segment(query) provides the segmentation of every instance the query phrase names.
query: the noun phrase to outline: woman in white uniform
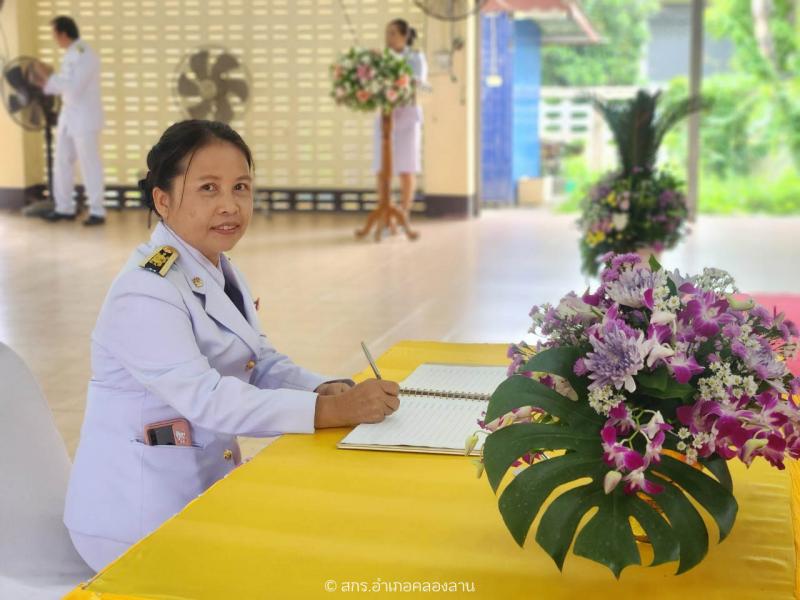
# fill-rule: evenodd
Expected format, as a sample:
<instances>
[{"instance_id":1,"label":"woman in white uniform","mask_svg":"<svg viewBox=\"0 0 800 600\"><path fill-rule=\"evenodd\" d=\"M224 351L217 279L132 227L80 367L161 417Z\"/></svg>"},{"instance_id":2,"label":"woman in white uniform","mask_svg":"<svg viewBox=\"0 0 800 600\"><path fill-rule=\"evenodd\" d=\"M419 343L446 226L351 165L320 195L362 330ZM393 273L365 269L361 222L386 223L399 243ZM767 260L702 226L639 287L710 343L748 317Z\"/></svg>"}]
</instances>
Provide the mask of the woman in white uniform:
<instances>
[{"instance_id":1,"label":"woman in white uniform","mask_svg":"<svg viewBox=\"0 0 800 600\"><path fill-rule=\"evenodd\" d=\"M396 108L393 112L393 175L399 176L401 188L401 207L408 221L415 193L416 181L416 174L421 171L421 141L422 109L415 103ZM385 37L387 47L393 52L405 58L414 73L414 78L418 86L426 84L428 68L424 54L413 49L413 44L417 36L416 32L404 19L395 19L386 26ZM381 120L379 115L375 119L373 157L373 171L378 175L378 187L380 187L381 157Z\"/></svg>"},{"instance_id":2,"label":"woman in white uniform","mask_svg":"<svg viewBox=\"0 0 800 600\"><path fill-rule=\"evenodd\" d=\"M100 569L241 463L236 435L269 436L284 433L313 433L315 429L380 421L399 407L397 383L372 380L354 386L352 381L326 377L308 371L275 350L260 329L255 306L245 280L223 252L231 250L246 232L253 210L251 152L239 135L225 124L194 120L177 123L168 129L147 156L148 174L140 184L146 204L161 217L149 242L138 247L111 286L92 334L92 372L83 427L68 490L64 520L77 550L94 570Z\"/></svg>"}]
</instances>

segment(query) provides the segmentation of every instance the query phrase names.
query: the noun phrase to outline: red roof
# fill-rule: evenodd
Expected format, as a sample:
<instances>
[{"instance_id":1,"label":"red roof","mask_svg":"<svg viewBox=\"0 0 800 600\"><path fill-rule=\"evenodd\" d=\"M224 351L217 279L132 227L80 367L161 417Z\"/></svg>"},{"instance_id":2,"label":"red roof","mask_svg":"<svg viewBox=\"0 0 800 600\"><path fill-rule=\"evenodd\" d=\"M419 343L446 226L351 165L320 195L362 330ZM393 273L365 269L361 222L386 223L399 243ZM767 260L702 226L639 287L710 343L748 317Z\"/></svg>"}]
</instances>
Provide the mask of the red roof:
<instances>
[{"instance_id":1,"label":"red roof","mask_svg":"<svg viewBox=\"0 0 800 600\"><path fill-rule=\"evenodd\" d=\"M601 38L595 30L577 0L489 0L482 8L483 13L502 12L512 12L523 18L527 17L533 19L542 26L543 34L542 44L593 44L601 42Z\"/></svg>"},{"instance_id":2,"label":"red roof","mask_svg":"<svg viewBox=\"0 0 800 600\"><path fill-rule=\"evenodd\" d=\"M564 0L489 0L482 9L484 12L517 11L551 11L549 10L564 12L568 11L568 2Z\"/></svg>"}]
</instances>

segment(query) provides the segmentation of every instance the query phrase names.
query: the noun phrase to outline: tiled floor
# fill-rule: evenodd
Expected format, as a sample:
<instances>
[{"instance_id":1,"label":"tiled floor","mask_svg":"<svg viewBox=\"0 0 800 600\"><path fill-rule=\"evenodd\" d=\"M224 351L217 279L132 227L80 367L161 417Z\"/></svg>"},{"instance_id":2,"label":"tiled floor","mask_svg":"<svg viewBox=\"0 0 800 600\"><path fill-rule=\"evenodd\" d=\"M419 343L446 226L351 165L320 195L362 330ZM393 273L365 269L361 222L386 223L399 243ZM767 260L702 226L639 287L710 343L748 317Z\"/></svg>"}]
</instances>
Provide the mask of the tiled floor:
<instances>
[{"instance_id":1,"label":"tiled floor","mask_svg":"<svg viewBox=\"0 0 800 600\"><path fill-rule=\"evenodd\" d=\"M569 289L583 290L588 283L580 273L574 218L545 211L506 210L485 212L479 219L419 222L422 239L412 244L399 237L381 243L357 242L351 236L359 218L339 215L256 215L247 236L231 255L261 300L263 327L277 347L310 368L330 374L349 374L365 366L358 344L363 338L377 355L401 338L461 341L506 341L519 339L528 327L527 312L533 303L556 300ZM0 212L0 339L21 353L40 381L70 452L76 447L82 415L86 382L90 376L89 337L106 289L134 246L149 236L143 212L111 213L107 227L87 230L78 223L50 224ZM736 276L743 290L751 292L800 292L800 218L705 218L697 223L691 236L661 261L670 266L695 272L707 264L726 268Z\"/></svg>"}]
</instances>

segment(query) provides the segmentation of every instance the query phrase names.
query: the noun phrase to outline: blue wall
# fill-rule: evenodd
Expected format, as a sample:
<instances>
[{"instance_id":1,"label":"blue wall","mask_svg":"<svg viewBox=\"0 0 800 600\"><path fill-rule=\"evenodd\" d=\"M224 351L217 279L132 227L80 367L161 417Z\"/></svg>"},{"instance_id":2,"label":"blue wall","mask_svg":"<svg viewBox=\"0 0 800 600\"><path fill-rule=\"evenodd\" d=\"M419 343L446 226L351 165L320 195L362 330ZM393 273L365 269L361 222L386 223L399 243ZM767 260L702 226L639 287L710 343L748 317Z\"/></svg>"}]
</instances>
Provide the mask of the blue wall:
<instances>
[{"instance_id":1,"label":"blue wall","mask_svg":"<svg viewBox=\"0 0 800 600\"><path fill-rule=\"evenodd\" d=\"M540 43L541 37L539 26L531 20L514 21L506 12L493 15L482 15L481 64L481 199L488 202L514 204L516 196L516 183L520 177L540 177L540 144L538 132L538 120L541 80ZM494 87L487 86L487 75L498 74L502 79L502 85Z\"/></svg>"},{"instance_id":2,"label":"blue wall","mask_svg":"<svg viewBox=\"0 0 800 600\"><path fill-rule=\"evenodd\" d=\"M513 22L507 13L500 13L490 16L482 14L481 65L481 194L483 200L495 203L513 203L515 189L512 175L513 77L513 54L512 50ZM487 86L487 77L491 74L498 74L502 79L502 85L495 87ZM492 64L494 52L494 69Z\"/></svg>"},{"instance_id":3,"label":"blue wall","mask_svg":"<svg viewBox=\"0 0 800 600\"><path fill-rule=\"evenodd\" d=\"M512 176L515 183L522 177L540 177L540 147L538 131L538 115L540 98L541 76L540 44L541 36L539 26L531 20L518 20L513 23L514 46L513 57L514 78L513 93L513 163Z\"/></svg>"}]
</instances>

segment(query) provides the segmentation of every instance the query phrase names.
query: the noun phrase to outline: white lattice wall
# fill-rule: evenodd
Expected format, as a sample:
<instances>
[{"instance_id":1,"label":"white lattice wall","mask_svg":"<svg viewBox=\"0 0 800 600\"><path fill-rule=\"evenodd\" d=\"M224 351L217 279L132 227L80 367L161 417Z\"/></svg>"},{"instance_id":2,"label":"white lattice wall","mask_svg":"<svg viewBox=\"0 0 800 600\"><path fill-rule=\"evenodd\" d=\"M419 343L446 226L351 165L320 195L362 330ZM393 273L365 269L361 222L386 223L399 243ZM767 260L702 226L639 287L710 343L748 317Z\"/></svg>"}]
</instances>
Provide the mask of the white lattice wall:
<instances>
[{"instance_id":1,"label":"white lattice wall","mask_svg":"<svg viewBox=\"0 0 800 600\"><path fill-rule=\"evenodd\" d=\"M58 63L58 52L51 38L50 20L61 13L74 17L84 38L100 55L103 67L103 96L107 125L102 137L107 184L134 185L142 175L147 151L170 123L183 118L173 94L177 66L185 55L200 46L211 44L226 47L245 63L253 79L248 111L231 124L242 133L255 153L257 184L267 187L343 189L372 187L375 181L371 172L372 118L336 107L329 96L328 67L339 51L354 44L338 0L29 0L36 3L38 53L45 61ZM362 46L382 47L385 22L396 17L406 18L419 31L424 49L423 15L410 0L343 0Z\"/></svg>"}]
</instances>

